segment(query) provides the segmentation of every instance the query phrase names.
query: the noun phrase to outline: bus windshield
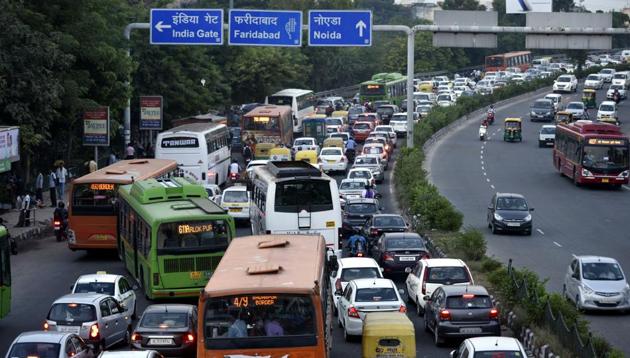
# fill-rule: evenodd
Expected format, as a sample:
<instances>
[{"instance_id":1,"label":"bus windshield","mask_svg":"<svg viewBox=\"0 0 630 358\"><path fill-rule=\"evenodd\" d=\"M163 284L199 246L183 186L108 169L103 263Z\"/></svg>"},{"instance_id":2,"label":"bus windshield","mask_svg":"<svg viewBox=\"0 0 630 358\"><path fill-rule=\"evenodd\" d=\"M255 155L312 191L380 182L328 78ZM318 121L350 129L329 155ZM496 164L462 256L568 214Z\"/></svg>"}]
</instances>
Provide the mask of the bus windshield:
<instances>
[{"instance_id":1,"label":"bus windshield","mask_svg":"<svg viewBox=\"0 0 630 358\"><path fill-rule=\"evenodd\" d=\"M293 98L294 97L288 96L269 96L268 99L268 103L270 104L277 105L281 105L292 106Z\"/></svg>"},{"instance_id":2,"label":"bus windshield","mask_svg":"<svg viewBox=\"0 0 630 358\"><path fill-rule=\"evenodd\" d=\"M302 210L306 210L310 212L314 212L332 210L333 206L330 184L331 183L327 180L297 179L288 181L280 182L276 183L275 200L275 211L280 212L299 212Z\"/></svg>"},{"instance_id":3,"label":"bus windshield","mask_svg":"<svg viewBox=\"0 0 630 358\"><path fill-rule=\"evenodd\" d=\"M246 130L269 131L276 131L280 129L279 125L279 121L277 117L259 116L254 116L252 117L243 117L243 128Z\"/></svg>"},{"instance_id":4,"label":"bus windshield","mask_svg":"<svg viewBox=\"0 0 630 358\"><path fill-rule=\"evenodd\" d=\"M268 347L272 344L279 347L313 346L317 344L316 331L316 315L313 302L307 295L276 294L270 294L240 295L228 296L209 299L205 307L204 330L205 344L208 349L242 349Z\"/></svg>"},{"instance_id":5,"label":"bus windshield","mask_svg":"<svg viewBox=\"0 0 630 358\"><path fill-rule=\"evenodd\" d=\"M116 196L116 185L107 183L87 183L83 184L78 184L74 185L72 196L72 215L88 214L115 215L114 205Z\"/></svg>"},{"instance_id":6,"label":"bus windshield","mask_svg":"<svg viewBox=\"0 0 630 358\"><path fill-rule=\"evenodd\" d=\"M584 167L592 169L610 169L614 170L619 169L624 169L628 167L628 161L629 159L627 146L601 146L585 145L584 148L583 162L582 163Z\"/></svg>"},{"instance_id":7,"label":"bus windshield","mask_svg":"<svg viewBox=\"0 0 630 358\"><path fill-rule=\"evenodd\" d=\"M383 85L377 84L365 84L367 85L362 85L360 90L361 94L370 95L381 95L385 94L385 88Z\"/></svg>"},{"instance_id":8,"label":"bus windshield","mask_svg":"<svg viewBox=\"0 0 630 358\"><path fill-rule=\"evenodd\" d=\"M221 251L227 248L231 238L228 222L224 220L205 220L203 221L184 221L161 224L158 231L157 242L157 250L159 255L164 254L187 254L197 252Z\"/></svg>"}]
</instances>

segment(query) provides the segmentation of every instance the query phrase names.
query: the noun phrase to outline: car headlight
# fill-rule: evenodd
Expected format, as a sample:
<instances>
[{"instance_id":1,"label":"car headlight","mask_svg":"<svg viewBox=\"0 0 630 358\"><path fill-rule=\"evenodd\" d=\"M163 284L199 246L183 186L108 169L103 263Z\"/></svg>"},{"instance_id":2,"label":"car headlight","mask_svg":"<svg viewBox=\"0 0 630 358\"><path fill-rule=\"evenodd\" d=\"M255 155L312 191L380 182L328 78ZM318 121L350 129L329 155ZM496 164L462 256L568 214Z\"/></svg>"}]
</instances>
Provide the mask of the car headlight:
<instances>
[{"instance_id":1,"label":"car headlight","mask_svg":"<svg viewBox=\"0 0 630 358\"><path fill-rule=\"evenodd\" d=\"M551 115L551 112L546 112L546 115Z\"/></svg>"},{"instance_id":2,"label":"car headlight","mask_svg":"<svg viewBox=\"0 0 630 358\"><path fill-rule=\"evenodd\" d=\"M494 213L494 216L495 220L501 221L503 220L502 215L501 217L498 213Z\"/></svg>"},{"instance_id":3,"label":"car headlight","mask_svg":"<svg viewBox=\"0 0 630 358\"><path fill-rule=\"evenodd\" d=\"M587 177L592 177L593 175L590 171L586 169L582 169L582 176Z\"/></svg>"},{"instance_id":4,"label":"car headlight","mask_svg":"<svg viewBox=\"0 0 630 358\"><path fill-rule=\"evenodd\" d=\"M594 294L594 290L592 289L588 286L584 284L582 287L583 287L583 290L586 295L590 295Z\"/></svg>"},{"instance_id":5,"label":"car headlight","mask_svg":"<svg viewBox=\"0 0 630 358\"><path fill-rule=\"evenodd\" d=\"M531 111L531 115L535 115L536 113L533 111Z\"/></svg>"},{"instance_id":6,"label":"car headlight","mask_svg":"<svg viewBox=\"0 0 630 358\"><path fill-rule=\"evenodd\" d=\"M623 292L626 297L630 296L630 285L626 284L625 288L624 288Z\"/></svg>"},{"instance_id":7,"label":"car headlight","mask_svg":"<svg viewBox=\"0 0 630 358\"><path fill-rule=\"evenodd\" d=\"M624 171L617 176L620 177L627 178L629 175L630 174L628 170L626 170Z\"/></svg>"},{"instance_id":8,"label":"car headlight","mask_svg":"<svg viewBox=\"0 0 630 358\"><path fill-rule=\"evenodd\" d=\"M523 219L526 221L531 221L532 219L532 218L531 214L529 214Z\"/></svg>"}]
</instances>

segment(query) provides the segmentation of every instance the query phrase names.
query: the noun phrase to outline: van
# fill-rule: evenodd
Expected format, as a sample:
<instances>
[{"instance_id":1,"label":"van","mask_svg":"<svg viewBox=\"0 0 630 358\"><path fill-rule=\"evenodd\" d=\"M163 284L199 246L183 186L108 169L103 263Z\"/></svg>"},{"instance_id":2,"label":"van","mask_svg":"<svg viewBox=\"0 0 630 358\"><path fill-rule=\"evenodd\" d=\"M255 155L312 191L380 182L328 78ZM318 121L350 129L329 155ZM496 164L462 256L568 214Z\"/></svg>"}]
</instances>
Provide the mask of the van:
<instances>
[{"instance_id":1,"label":"van","mask_svg":"<svg viewBox=\"0 0 630 358\"><path fill-rule=\"evenodd\" d=\"M623 72L616 72L613 76L611 85L622 85L626 90L630 85L630 77L629 72L625 71L621 71Z\"/></svg>"},{"instance_id":2,"label":"van","mask_svg":"<svg viewBox=\"0 0 630 358\"><path fill-rule=\"evenodd\" d=\"M623 50L621 53L621 57L624 61L624 62L628 63L630 60L630 50Z\"/></svg>"}]
</instances>

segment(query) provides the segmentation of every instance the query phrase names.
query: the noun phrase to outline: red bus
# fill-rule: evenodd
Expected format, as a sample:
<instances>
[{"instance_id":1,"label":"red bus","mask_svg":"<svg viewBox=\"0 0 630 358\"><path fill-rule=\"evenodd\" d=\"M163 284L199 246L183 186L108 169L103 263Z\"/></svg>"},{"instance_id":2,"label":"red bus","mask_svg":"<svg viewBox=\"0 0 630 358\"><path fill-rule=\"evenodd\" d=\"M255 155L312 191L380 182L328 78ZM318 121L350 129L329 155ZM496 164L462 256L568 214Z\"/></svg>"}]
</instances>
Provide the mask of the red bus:
<instances>
[{"instance_id":1,"label":"red bus","mask_svg":"<svg viewBox=\"0 0 630 358\"><path fill-rule=\"evenodd\" d=\"M594 122L585 120L580 120L569 124L562 123L557 125L553 155L554 165L562 174L572 178L576 185L585 184L604 184L619 187L623 184L627 184L629 175L629 138L623 135L619 127L611 124Z\"/></svg>"},{"instance_id":2,"label":"red bus","mask_svg":"<svg viewBox=\"0 0 630 358\"><path fill-rule=\"evenodd\" d=\"M513 67L519 68L521 72L525 72L531 65L532 60L532 56L530 51L519 51L517 52L512 52L501 54L486 56L485 61L485 72L492 71L504 71L508 68Z\"/></svg>"}]
</instances>

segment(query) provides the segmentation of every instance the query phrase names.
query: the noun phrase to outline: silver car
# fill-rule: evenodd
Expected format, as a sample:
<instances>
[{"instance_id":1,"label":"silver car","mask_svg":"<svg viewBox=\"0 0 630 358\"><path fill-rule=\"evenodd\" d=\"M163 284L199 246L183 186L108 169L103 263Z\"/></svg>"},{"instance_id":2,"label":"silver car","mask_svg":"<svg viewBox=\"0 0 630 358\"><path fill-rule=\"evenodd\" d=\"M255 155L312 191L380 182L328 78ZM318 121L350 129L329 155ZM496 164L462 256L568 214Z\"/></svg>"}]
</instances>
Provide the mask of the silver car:
<instances>
[{"instance_id":1,"label":"silver car","mask_svg":"<svg viewBox=\"0 0 630 358\"><path fill-rule=\"evenodd\" d=\"M575 102L569 102L566 107L564 111L572 113L574 119L578 120L579 119L588 119L588 114L586 111L584 104L581 102L573 101Z\"/></svg>"},{"instance_id":2,"label":"silver car","mask_svg":"<svg viewBox=\"0 0 630 358\"><path fill-rule=\"evenodd\" d=\"M60 332L33 331L22 333L14 340L9 348L5 357L10 358L44 357L47 358L65 358L69 357L78 358L90 358L94 357L92 350L83 339L74 333Z\"/></svg>"},{"instance_id":3,"label":"silver car","mask_svg":"<svg viewBox=\"0 0 630 358\"><path fill-rule=\"evenodd\" d=\"M69 332L74 333L95 346L99 352L120 343L129 344L131 332L131 317L125 310L112 296L95 293L76 293L66 295L59 298L52 304L44 324L44 329L50 331Z\"/></svg>"},{"instance_id":4,"label":"silver car","mask_svg":"<svg viewBox=\"0 0 630 358\"><path fill-rule=\"evenodd\" d=\"M374 155L361 155L356 157L352 168L368 168L372 173L376 182L379 183L383 182L384 178L384 169L379 157Z\"/></svg>"}]
</instances>

